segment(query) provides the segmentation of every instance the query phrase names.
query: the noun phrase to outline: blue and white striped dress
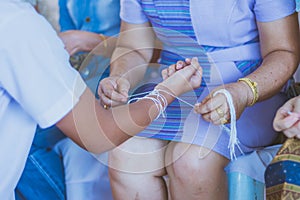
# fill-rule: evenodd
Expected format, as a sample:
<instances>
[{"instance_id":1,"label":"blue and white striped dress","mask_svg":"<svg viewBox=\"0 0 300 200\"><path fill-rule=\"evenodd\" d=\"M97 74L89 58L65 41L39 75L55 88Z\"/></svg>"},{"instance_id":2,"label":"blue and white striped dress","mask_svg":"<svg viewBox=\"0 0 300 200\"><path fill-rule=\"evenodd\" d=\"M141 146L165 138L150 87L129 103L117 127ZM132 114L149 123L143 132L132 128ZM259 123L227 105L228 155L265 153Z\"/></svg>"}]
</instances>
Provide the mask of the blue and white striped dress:
<instances>
[{"instance_id":1,"label":"blue and white striped dress","mask_svg":"<svg viewBox=\"0 0 300 200\"><path fill-rule=\"evenodd\" d=\"M261 64L261 59L235 60L231 67L227 62L223 62L226 67L217 65L215 69L212 66L208 54L227 49L226 47L218 47L199 45L194 31L190 14L190 0L140 0L140 4L143 11L151 23L158 38L163 44L163 50L161 54L161 69L186 58L198 57L203 70L203 80L200 88L186 94L180 97L191 104L201 101L213 88L222 84L232 82L254 71ZM198 115L193 113L192 107L176 100L166 108L166 119L161 116L144 130L138 136L189 143L208 147L228 158L229 158L229 151L227 147L229 138L225 131L206 122ZM241 146L244 152L252 151L256 147L260 147L268 144L276 137L276 133L272 129L271 119L272 119L276 109L285 99L283 96L265 102L274 108L271 108L264 103L259 103L252 107L246 109L242 117L238 121L237 125L238 131L238 136L242 142ZM152 89L155 85L150 83L143 86L137 89L136 93L147 91ZM255 117L258 109L264 112L264 120L260 117ZM256 135L264 132L267 139L263 141ZM258 37L243 45L258 43ZM255 141L249 144L242 141ZM217 132L214 137L212 132ZM249 137L254 137L254 139L249 139ZM260 139L261 143L257 143ZM250 127L253 127L252 132Z\"/></svg>"}]
</instances>

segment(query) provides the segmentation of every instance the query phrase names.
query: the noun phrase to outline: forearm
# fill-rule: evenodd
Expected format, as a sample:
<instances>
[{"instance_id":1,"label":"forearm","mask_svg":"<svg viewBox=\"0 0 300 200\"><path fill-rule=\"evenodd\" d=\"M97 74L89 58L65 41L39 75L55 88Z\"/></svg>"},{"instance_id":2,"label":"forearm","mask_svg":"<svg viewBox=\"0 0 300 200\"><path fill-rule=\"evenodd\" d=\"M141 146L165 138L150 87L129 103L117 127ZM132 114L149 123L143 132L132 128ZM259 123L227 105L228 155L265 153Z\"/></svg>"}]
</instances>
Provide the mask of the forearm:
<instances>
[{"instance_id":1,"label":"forearm","mask_svg":"<svg viewBox=\"0 0 300 200\"><path fill-rule=\"evenodd\" d=\"M99 53L100 55L111 56L112 52L115 47L117 39L116 37L109 37L102 34L100 34L92 32L80 31L81 33L81 37L83 38L78 38L81 42L80 47L80 51L84 51L89 52L93 50L95 50L94 54L95 53ZM97 46L100 44L101 44L101 46ZM94 49L97 47L99 49Z\"/></svg>"},{"instance_id":2,"label":"forearm","mask_svg":"<svg viewBox=\"0 0 300 200\"><path fill-rule=\"evenodd\" d=\"M120 34L117 43L116 48L113 54L111 61L111 69L110 76L125 76L129 81L131 86L133 86L139 82L144 76L147 67L152 57L153 51L155 47L155 35L149 23L139 24L129 24L122 21Z\"/></svg>"},{"instance_id":3,"label":"forearm","mask_svg":"<svg viewBox=\"0 0 300 200\"><path fill-rule=\"evenodd\" d=\"M260 22L259 21L258 25L260 36L261 50L263 61L262 65L258 69L248 76L251 80L256 82L258 91L259 101L264 100L272 96L281 90L286 83L288 79L292 76L298 66L299 60L299 37L298 22L296 14L294 14L281 19L276 21L264 23Z\"/></svg>"},{"instance_id":4,"label":"forearm","mask_svg":"<svg viewBox=\"0 0 300 200\"><path fill-rule=\"evenodd\" d=\"M90 90L86 90L82 96L79 103L75 106L73 110L69 113L61 120L56 125L69 137L81 147L89 151L96 153L100 153L111 149L119 145L130 137L138 133L150 124L157 116L159 112L154 102L148 99L143 99L135 103L121 106L107 110L103 109L99 102L95 100L93 95ZM174 98L164 93L164 94L169 104Z\"/></svg>"},{"instance_id":5,"label":"forearm","mask_svg":"<svg viewBox=\"0 0 300 200\"><path fill-rule=\"evenodd\" d=\"M293 74L297 68L299 60L298 52L296 51L279 50L271 53L265 57L261 66L254 72L247 76L249 78L257 83L258 94L259 98L258 101L262 101L271 97L277 93L281 90L288 80ZM251 93L253 91L248 91ZM252 99L252 97L247 99ZM249 95L252 96L252 94Z\"/></svg>"},{"instance_id":6,"label":"forearm","mask_svg":"<svg viewBox=\"0 0 300 200\"><path fill-rule=\"evenodd\" d=\"M101 105L99 101L95 100L94 94L87 88L81 96L79 101L73 109L56 124L64 133L79 145L91 152L100 153L108 150L120 144L130 137L138 133L146 127L173 101L175 97L179 96L184 93L200 86L202 77L202 71L198 59L193 58L190 65L176 72L161 83L156 86L154 92L134 103L108 109L104 109Z\"/></svg>"},{"instance_id":7,"label":"forearm","mask_svg":"<svg viewBox=\"0 0 300 200\"><path fill-rule=\"evenodd\" d=\"M141 53L140 51L124 47L117 47L114 52L111 61L110 76L121 76L126 78L130 83L131 87L132 87L139 83L143 78L149 63L152 56L152 49L145 50Z\"/></svg>"}]
</instances>

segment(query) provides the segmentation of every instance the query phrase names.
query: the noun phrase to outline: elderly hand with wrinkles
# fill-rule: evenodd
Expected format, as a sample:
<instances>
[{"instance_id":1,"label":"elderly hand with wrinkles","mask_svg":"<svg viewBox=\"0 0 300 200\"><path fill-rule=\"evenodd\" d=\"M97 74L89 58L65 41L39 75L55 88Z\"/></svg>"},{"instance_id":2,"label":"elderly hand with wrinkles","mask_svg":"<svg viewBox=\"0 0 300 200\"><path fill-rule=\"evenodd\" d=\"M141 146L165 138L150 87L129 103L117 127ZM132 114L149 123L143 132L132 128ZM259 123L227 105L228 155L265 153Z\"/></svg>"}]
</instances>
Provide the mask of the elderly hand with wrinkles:
<instances>
[{"instance_id":1,"label":"elderly hand with wrinkles","mask_svg":"<svg viewBox=\"0 0 300 200\"><path fill-rule=\"evenodd\" d=\"M225 95L221 93L214 95L215 92L221 89L225 89L231 94L236 114L236 118L239 118L246 107L251 104L253 98L253 94L251 90L247 84L243 82L238 82L222 85L214 89L208 96L204 98L202 102L195 104L194 109L196 113L201 114L204 120L211 122L217 125L224 124L230 122L230 112L228 103ZM191 63L191 59L188 58L183 61L179 61L162 74L164 79L170 76L175 72L185 66Z\"/></svg>"},{"instance_id":2,"label":"elderly hand with wrinkles","mask_svg":"<svg viewBox=\"0 0 300 200\"><path fill-rule=\"evenodd\" d=\"M273 126L276 131L281 131L289 138L291 138L296 137L300 139L300 96L298 96L291 99L284 104L277 112L273 122Z\"/></svg>"}]
</instances>

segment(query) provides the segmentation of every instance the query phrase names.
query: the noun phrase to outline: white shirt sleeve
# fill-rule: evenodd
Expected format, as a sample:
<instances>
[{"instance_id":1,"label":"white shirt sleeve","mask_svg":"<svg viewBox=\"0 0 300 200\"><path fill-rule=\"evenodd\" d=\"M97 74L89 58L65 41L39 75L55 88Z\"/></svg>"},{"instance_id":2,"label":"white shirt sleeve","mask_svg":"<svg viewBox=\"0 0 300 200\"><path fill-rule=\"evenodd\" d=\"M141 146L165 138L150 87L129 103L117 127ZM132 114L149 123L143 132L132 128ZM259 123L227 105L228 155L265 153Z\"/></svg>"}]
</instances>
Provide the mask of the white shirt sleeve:
<instances>
[{"instance_id":1,"label":"white shirt sleeve","mask_svg":"<svg viewBox=\"0 0 300 200\"><path fill-rule=\"evenodd\" d=\"M15 15L0 25L0 87L1 85L41 127L47 127L53 125L66 115L75 105L84 91L86 86L79 74L70 65L68 61L69 57L67 53L64 49L64 46L49 23L41 16L34 12L26 10Z\"/></svg>"}]
</instances>

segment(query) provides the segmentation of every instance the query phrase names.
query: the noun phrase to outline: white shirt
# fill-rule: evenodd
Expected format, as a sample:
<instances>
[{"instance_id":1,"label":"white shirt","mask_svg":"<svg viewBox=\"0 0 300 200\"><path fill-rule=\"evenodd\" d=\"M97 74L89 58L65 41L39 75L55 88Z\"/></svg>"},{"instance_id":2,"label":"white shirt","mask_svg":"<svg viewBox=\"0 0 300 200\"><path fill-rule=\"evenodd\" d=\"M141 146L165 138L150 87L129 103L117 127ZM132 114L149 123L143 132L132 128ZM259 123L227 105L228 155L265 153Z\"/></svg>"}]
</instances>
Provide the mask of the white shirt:
<instances>
[{"instance_id":1,"label":"white shirt","mask_svg":"<svg viewBox=\"0 0 300 200\"><path fill-rule=\"evenodd\" d=\"M34 135L37 124L44 128L52 125L56 123L70 111L78 101L86 86L78 73L70 67L68 60L68 55L64 48L63 44L49 24L44 18L37 14L29 4L14 0L1 0L0 3L0 199L14 199L14 190L23 170Z\"/></svg>"}]
</instances>

